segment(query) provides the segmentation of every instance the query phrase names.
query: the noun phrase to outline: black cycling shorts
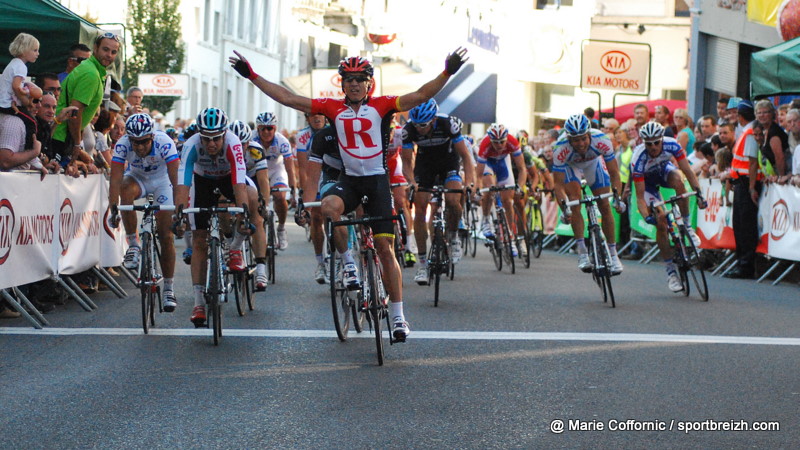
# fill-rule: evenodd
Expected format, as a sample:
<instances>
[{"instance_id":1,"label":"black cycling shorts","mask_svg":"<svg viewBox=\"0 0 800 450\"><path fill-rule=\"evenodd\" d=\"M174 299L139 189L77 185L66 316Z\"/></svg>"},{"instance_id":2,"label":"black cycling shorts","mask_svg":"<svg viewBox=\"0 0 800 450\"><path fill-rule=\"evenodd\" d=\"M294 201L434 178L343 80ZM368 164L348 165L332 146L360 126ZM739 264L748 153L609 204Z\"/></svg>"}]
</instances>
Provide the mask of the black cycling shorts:
<instances>
[{"instance_id":1,"label":"black cycling shorts","mask_svg":"<svg viewBox=\"0 0 800 450\"><path fill-rule=\"evenodd\" d=\"M458 160L427 159L418 158L415 163L414 172L414 177L418 186L426 188L431 188L438 184L444 186L446 182L453 180L462 181L459 172L460 167Z\"/></svg>"},{"instance_id":2,"label":"black cycling shorts","mask_svg":"<svg viewBox=\"0 0 800 450\"><path fill-rule=\"evenodd\" d=\"M343 200L345 207L344 214L351 212L361 205L363 196L367 196L368 201L364 206L365 212L372 217L388 217L393 215L393 203L388 176L384 174L371 176L355 177L342 174L336 184L325 192L323 198L332 195L338 196ZM383 236L394 237L394 227L392 221L384 221L371 224L374 237Z\"/></svg>"},{"instance_id":3,"label":"black cycling shorts","mask_svg":"<svg viewBox=\"0 0 800 450\"><path fill-rule=\"evenodd\" d=\"M195 174L193 177L193 183L190 192L190 207L206 207L217 206L220 197L214 194L215 188L219 188L222 196L234 202L235 197L230 175L219 179L214 179L202 177ZM209 213L190 214L190 225L193 230L207 230L209 226Z\"/></svg>"}]
</instances>

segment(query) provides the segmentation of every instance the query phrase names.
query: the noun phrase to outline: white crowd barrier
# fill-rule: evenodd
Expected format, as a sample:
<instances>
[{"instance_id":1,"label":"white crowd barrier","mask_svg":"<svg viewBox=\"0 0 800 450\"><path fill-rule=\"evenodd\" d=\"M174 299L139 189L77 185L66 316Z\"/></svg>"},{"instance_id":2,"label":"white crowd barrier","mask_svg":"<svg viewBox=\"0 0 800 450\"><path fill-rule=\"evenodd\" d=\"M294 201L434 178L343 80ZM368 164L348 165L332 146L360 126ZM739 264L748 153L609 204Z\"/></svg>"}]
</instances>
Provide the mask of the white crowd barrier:
<instances>
[{"instance_id":1,"label":"white crowd barrier","mask_svg":"<svg viewBox=\"0 0 800 450\"><path fill-rule=\"evenodd\" d=\"M800 188L788 185L767 184L763 189L759 201L758 223L760 240L757 251L778 259L800 261ZM701 188L708 205L706 209L697 211L697 230L702 242L701 248L735 250L735 243L731 219L733 207L730 203L727 207L723 200L726 196L730 202L733 198L733 193L724 191L724 184L716 179L700 179Z\"/></svg>"},{"instance_id":2,"label":"white crowd barrier","mask_svg":"<svg viewBox=\"0 0 800 450\"><path fill-rule=\"evenodd\" d=\"M120 265L124 254L124 233L120 227L110 230L105 219L108 194L108 182L102 175L74 178L61 175L48 175L41 182L38 174L0 173L0 289L16 286L41 280L54 275L69 275L79 273L98 265L105 267Z\"/></svg>"}]
</instances>

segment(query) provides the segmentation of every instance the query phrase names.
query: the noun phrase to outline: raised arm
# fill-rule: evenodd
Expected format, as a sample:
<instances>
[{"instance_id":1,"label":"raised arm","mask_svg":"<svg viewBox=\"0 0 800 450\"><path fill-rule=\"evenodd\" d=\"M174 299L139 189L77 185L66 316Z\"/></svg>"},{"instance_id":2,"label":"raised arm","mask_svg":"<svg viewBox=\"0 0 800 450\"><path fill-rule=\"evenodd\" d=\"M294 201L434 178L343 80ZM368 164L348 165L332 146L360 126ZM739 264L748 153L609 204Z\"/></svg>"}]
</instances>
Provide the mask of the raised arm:
<instances>
[{"instance_id":1,"label":"raised arm","mask_svg":"<svg viewBox=\"0 0 800 450\"><path fill-rule=\"evenodd\" d=\"M310 98L305 97L295 94L286 88L275 83L269 81L255 73L246 58L234 50L236 56L229 57L229 61L234 70L252 82L257 87L268 96L277 102L283 105L305 113L311 113L312 102Z\"/></svg>"},{"instance_id":2,"label":"raised arm","mask_svg":"<svg viewBox=\"0 0 800 450\"><path fill-rule=\"evenodd\" d=\"M430 99L444 87L450 77L455 74L468 59L464 57L467 51L466 49L460 47L446 57L445 70L432 80L426 83L416 91L399 97L398 104L402 111L408 110Z\"/></svg>"}]
</instances>

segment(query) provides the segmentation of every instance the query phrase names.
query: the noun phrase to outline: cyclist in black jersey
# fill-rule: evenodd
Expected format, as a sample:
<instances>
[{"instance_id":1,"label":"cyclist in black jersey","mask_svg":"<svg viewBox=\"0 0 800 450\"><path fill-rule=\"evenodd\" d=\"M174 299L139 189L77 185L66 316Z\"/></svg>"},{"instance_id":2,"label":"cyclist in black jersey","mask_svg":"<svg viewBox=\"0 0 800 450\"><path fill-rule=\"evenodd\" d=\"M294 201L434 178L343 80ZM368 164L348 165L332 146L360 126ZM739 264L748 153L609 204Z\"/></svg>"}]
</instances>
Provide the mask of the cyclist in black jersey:
<instances>
[{"instance_id":1,"label":"cyclist in black jersey","mask_svg":"<svg viewBox=\"0 0 800 450\"><path fill-rule=\"evenodd\" d=\"M409 121L402 130L404 171L408 180L413 180L413 186L431 188L435 185L443 185L449 189L463 189L462 179L459 173L460 164L464 165L464 171L467 185L474 186L474 168L466 141L461 134L462 123L457 117L438 115L438 106L433 98L409 111ZM427 256L427 243L428 228L425 221L427 208L431 197L430 193L417 191L414 198L415 212L414 232L417 244L420 266L414 279L420 285L428 285ZM461 256L460 241L457 236L458 223L462 214L461 195L449 193L445 195L447 230L450 241L453 261L457 262ZM415 143L417 151L414 159L414 147Z\"/></svg>"}]
</instances>

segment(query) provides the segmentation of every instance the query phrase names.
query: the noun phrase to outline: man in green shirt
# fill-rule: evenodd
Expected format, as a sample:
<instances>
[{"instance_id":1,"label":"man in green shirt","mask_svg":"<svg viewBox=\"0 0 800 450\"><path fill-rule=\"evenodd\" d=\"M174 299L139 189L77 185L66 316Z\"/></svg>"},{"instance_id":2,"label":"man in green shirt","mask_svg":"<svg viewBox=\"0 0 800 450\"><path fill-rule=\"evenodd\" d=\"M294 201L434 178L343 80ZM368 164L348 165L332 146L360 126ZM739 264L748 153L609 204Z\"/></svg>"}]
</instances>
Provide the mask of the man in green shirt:
<instances>
[{"instance_id":1,"label":"man in green shirt","mask_svg":"<svg viewBox=\"0 0 800 450\"><path fill-rule=\"evenodd\" d=\"M57 107L57 113L67 106L75 106L77 109L71 118L57 125L53 138L53 146L57 154L61 155L63 165L74 164L78 161L84 162L91 173L98 172L91 158L83 149L81 143L82 131L90 122L99 108L103 98L107 73L106 68L112 65L120 49L120 38L112 33L106 33L98 36L95 40L92 56L83 62L71 72L64 81Z\"/></svg>"}]
</instances>

